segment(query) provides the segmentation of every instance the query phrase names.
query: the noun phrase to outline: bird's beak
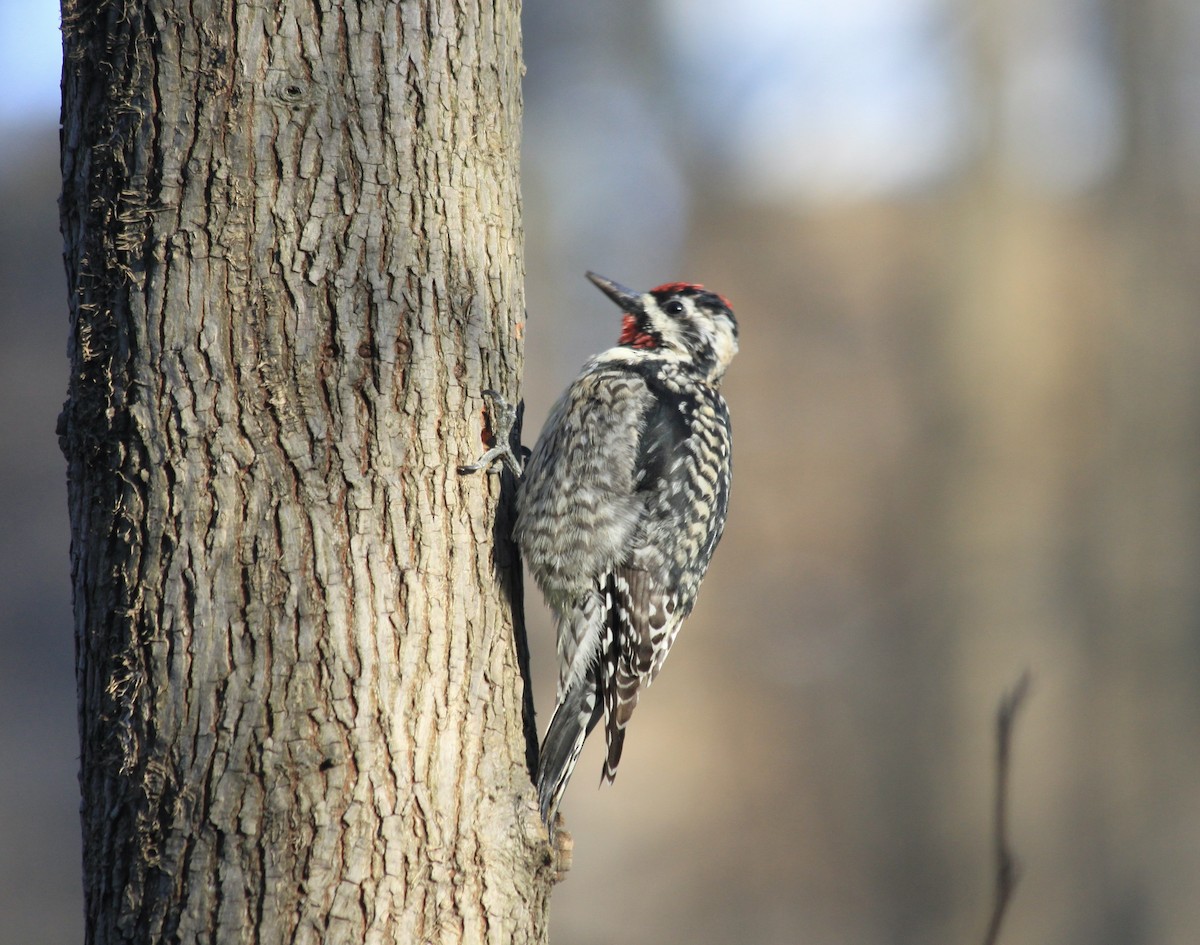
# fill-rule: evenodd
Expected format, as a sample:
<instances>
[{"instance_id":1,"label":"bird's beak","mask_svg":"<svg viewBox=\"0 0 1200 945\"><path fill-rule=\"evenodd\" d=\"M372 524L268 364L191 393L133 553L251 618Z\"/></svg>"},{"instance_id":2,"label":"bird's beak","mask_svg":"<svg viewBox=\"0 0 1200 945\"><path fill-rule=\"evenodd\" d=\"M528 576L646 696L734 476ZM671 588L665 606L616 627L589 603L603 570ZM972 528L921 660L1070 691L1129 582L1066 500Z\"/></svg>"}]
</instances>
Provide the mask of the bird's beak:
<instances>
[{"instance_id":1,"label":"bird's beak","mask_svg":"<svg viewBox=\"0 0 1200 945\"><path fill-rule=\"evenodd\" d=\"M643 308L641 303L640 294L616 282L601 276L593 272L587 272L587 278L603 292L627 314L640 314Z\"/></svg>"}]
</instances>

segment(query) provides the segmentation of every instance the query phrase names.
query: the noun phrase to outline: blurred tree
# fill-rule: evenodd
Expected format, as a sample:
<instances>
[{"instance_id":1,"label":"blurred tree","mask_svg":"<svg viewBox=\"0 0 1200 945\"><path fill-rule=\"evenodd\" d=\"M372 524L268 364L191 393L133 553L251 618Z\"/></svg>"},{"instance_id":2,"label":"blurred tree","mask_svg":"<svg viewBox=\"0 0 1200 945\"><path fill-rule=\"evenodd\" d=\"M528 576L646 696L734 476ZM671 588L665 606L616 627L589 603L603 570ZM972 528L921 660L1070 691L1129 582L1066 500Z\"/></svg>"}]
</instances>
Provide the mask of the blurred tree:
<instances>
[{"instance_id":1,"label":"blurred tree","mask_svg":"<svg viewBox=\"0 0 1200 945\"><path fill-rule=\"evenodd\" d=\"M546 837L533 806L529 767L535 744L526 684L519 569L508 535L510 480L456 477L455 465L478 450L479 391L492 387L514 396L521 364L522 251L517 180L521 67L517 2L400 5L373 0L310 4L203 0L183 8L163 0L65 1L61 214L72 317L70 390L59 431L68 462L81 741L87 941L419 942L542 942L551 877Z\"/></svg>"}]
</instances>

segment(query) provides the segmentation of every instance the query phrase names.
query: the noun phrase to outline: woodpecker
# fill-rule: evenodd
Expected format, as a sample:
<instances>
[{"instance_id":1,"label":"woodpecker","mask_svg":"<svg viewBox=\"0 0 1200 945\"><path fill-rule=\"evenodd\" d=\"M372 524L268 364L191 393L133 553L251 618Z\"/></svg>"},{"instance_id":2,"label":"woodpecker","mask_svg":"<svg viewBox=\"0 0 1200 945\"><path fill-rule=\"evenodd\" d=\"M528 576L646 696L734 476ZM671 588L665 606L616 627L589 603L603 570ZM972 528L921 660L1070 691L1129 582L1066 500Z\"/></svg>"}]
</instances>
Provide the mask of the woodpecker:
<instances>
[{"instance_id":1,"label":"woodpecker","mask_svg":"<svg viewBox=\"0 0 1200 945\"><path fill-rule=\"evenodd\" d=\"M601 781L612 782L620 759L626 728L642 689L654 681L695 599L725 525L731 478L731 429L720 383L738 348L738 326L728 300L695 284L669 283L641 294L591 272L587 277L623 310L622 330L617 345L591 358L554 406L525 467L517 498L516 541L556 620L559 679L556 707L541 747L536 783L542 820L551 824L587 736L603 717L607 748Z\"/></svg>"}]
</instances>

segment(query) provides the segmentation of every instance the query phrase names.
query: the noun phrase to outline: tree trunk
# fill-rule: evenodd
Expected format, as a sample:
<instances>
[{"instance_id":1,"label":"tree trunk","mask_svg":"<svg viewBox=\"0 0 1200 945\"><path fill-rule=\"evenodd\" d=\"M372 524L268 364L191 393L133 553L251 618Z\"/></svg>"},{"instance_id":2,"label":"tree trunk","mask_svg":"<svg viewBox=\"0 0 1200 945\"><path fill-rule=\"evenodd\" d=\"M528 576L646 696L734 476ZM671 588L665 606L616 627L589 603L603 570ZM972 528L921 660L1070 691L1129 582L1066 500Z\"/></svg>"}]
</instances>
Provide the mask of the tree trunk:
<instances>
[{"instance_id":1,"label":"tree trunk","mask_svg":"<svg viewBox=\"0 0 1200 945\"><path fill-rule=\"evenodd\" d=\"M72 319L70 391L59 429L68 462L81 738L85 891L89 942L541 942L545 937L551 854L535 808L529 772L536 742L526 681L519 561L509 538L511 479L455 474L480 448L482 389L517 395L524 318L518 180L521 63L517 2L270 1L64 0L63 227Z\"/></svg>"}]
</instances>

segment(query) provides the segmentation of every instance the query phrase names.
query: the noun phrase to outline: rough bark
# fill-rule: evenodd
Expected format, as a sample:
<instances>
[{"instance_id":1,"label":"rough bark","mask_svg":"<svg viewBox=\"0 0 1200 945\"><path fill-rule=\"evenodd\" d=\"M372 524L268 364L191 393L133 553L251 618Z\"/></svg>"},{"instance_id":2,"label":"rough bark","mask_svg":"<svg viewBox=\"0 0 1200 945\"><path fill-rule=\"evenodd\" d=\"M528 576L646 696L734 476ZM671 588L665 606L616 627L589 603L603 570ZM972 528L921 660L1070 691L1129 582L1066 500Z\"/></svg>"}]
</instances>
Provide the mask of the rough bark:
<instances>
[{"instance_id":1,"label":"rough bark","mask_svg":"<svg viewBox=\"0 0 1200 945\"><path fill-rule=\"evenodd\" d=\"M535 811L528 769L534 746L525 670L518 559L508 537L510 480L454 473L479 451L483 388L516 396L524 317L518 179L520 53L518 3L198 1L182 7L164 0L64 1L63 224L72 321L70 390L59 429L68 462L81 738L85 892L89 942L544 942L550 853Z\"/></svg>"}]
</instances>

